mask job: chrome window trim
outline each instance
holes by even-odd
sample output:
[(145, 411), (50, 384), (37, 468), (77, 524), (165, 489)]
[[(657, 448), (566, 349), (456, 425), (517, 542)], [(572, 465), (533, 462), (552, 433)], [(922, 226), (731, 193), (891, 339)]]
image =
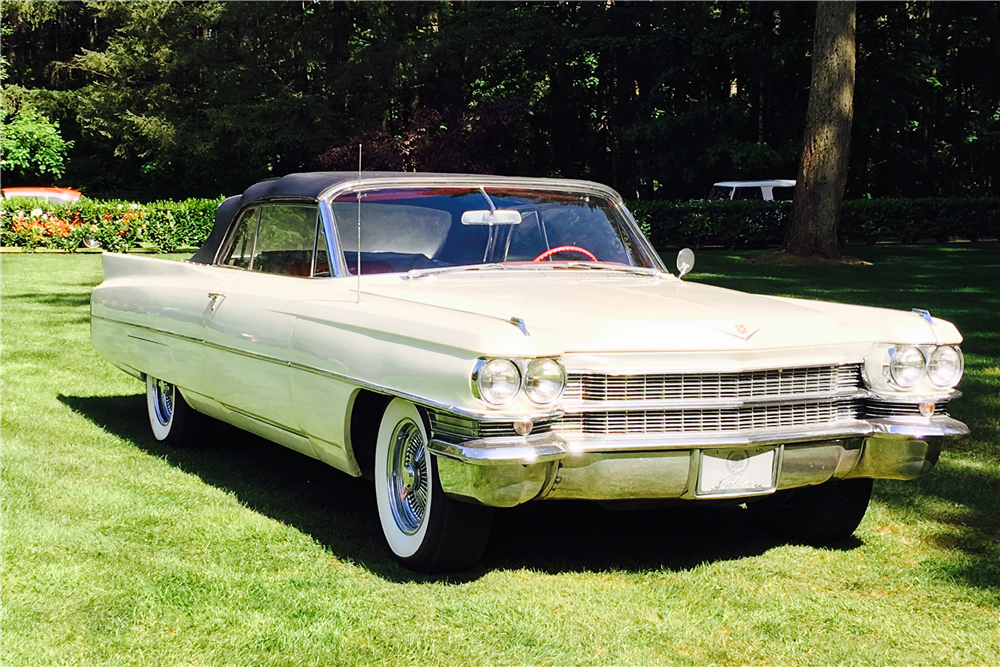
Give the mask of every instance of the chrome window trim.
[(328, 260), (331, 268), (331, 276), (335, 278), (346, 277), (350, 275), (344, 256), (341, 250), (341, 243), (334, 215), (328, 199), (322, 198), (319, 201), (319, 215), (321, 219), (327, 243)]

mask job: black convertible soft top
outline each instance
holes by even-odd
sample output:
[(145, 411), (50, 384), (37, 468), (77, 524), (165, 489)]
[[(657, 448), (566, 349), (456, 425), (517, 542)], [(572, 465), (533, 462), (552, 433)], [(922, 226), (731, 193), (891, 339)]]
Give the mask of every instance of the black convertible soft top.
[[(212, 263), (238, 212), (246, 206), (256, 201), (279, 199), (304, 199), (316, 201), (323, 192), (334, 186), (349, 182), (358, 182), (359, 172), (310, 172), (290, 174), (280, 178), (271, 179), (254, 184), (241, 195), (232, 196), (224, 200), (217, 209), (212, 232), (206, 242), (188, 261), (205, 264)], [(360, 176), (362, 180), (374, 178), (405, 178), (417, 175), (424, 177), (430, 176), (455, 177), (462, 174), (439, 174), (404, 172), (362, 172)]]

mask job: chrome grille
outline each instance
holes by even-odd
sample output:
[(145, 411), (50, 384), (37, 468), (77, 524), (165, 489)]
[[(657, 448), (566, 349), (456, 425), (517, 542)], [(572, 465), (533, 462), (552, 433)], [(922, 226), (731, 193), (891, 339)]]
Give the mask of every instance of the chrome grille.
[[(866, 402), (865, 411), (865, 416), (874, 418), (881, 417), (920, 417), (919, 403), (899, 403), (884, 401), (870, 400)], [(948, 416), (947, 401), (935, 402), (934, 416)]]
[(691, 433), (708, 432), (726, 432), (799, 426), (832, 424), (838, 421), (860, 418), (863, 411), (863, 400), (841, 399), (836, 401), (810, 402), (781, 405), (750, 406), (741, 408), (719, 409), (649, 410), (612, 411), (570, 414), (552, 424), (552, 431), (602, 435)]
[[(429, 411), (428, 415), (433, 437), (454, 441), (492, 437), (515, 437), (516, 433), (512, 421), (479, 421), (460, 415), (439, 411)], [(535, 423), (532, 433), (538, 433), (549, 431), (549, 423)]]
[(729, 399), (776, 398), (810, 394), (835, 392), (859, 387), (862, 382), (860, 364), (837, 365), (722, 373), (655, 374), (641, 375), (615, 375), (574, 373), (569, 375), (564, 399), (574, 401), (626, 401), (702, 399)]

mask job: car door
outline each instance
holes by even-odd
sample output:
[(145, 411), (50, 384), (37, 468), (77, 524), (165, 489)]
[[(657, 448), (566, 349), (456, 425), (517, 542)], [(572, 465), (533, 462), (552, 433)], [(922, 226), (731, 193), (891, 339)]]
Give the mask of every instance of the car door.
[(295, 308), (304, 281), (308, 282), (315, 269), (314, 263), (317, 226), (316, 204), (288, 203), (269, 203), (244, 211), (223, 247), (217, 265), (229, 274), (206, 296), (209, 302), (204, 321), (208, 394), (227, 412), (227, 421), (312, 456), (316, 456), (300, 429), (292, 402), (291, 379), (293, 371), (288, 363), (292, 336), (295, 326)]

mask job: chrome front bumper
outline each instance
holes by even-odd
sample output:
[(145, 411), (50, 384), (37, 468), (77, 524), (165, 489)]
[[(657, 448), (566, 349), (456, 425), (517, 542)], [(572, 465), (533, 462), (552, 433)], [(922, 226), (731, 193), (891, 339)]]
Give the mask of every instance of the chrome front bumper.
[[(930, 471), (937, 462), (943, 441), (964, 437), (970, 432), (964, 423), (945, 416), (926, 418), (905, 417), (859, 420), (819, 429), (803, 430), (778, 429), (740, 434), (647, 438), (623, 437), (595, 437), (550, 432), (522, 437), (493, 437), (455, 443), (435, 438), (428, 447), (436, 455), (441, 486), (449, 496), (490, 506), (511, 507), (536, 499), (638, 500), (643, 499), (710, 499), (759, 496), (783, 489), (815, 485), (831, 480), (860, 477), (911, 480)], [(773, 485), (766, 489), (721, 495), (698, 495), (697, 490), (702, 450), (755, 448), (775, 449)]]

